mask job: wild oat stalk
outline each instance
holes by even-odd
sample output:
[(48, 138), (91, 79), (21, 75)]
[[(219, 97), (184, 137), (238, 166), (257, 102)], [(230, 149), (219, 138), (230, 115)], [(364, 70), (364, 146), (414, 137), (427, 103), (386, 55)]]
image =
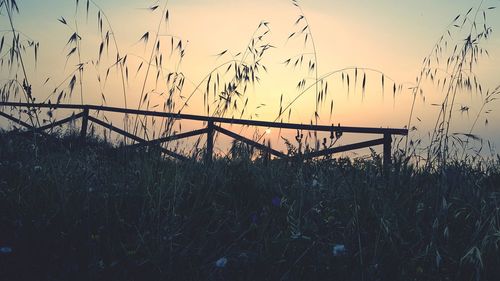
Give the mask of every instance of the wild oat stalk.
[(243, 117), (247, 109), (250, 98), (246, 95), (249, 86), (254, 85), (260, 81), (260, 73), (262, 70), (267, 71), (267, 67), (262, 62), (265, 56), (270, 49), (275, 48), (266, 40), (270, 30), (269, 23), (265, 21), (261, 21), (253, 33), (248, 43), (241, 52), (234, 55), (232, 52), (226, 49), (216, 55), (218, 58), (226, 56), (230, 56), (231, 58), (215, 67), (197, 84), (192, 92), (188, 95), (179, 111), (179, 113), (188, 106), (190, 101), (196, 93), (203, 91), (203, 103), (204, 109), (207, 115), (221, 117), (231, 115), (231, 117)]
[[(430, 144), (427, 150), (427, 166), (431, 167), (437, 159), (437, 164), (446, 165), (450, 147), (450, 128), (455, 107), (455, 99), (459, 91), (465, 91), (482, 93), (483, 90), (479, 80), (474, 74), (473, 69), (477, 64), (481, 56), (488, 54), (487, 50), (483, 49), (480, 45), (483, 41), (487, 40), (492, 32), (492, 28), (487, 23), (486, 12), (495, 8), (493, 7), (483, 8), (484, 2), (482, 0), (478, 7), (469, 9), (465, 14), (457, 16), (453, 21), (452, 30), (447, 30), (445, 34), (435, 47), (432, 55), (424, 59), (424, 66), (420, 76), (433, 81), (437, 80), (437, 86), (442, 88), (445, 93), (444, 98), (440, 105), (440, 109), (430, 140)], [(452, 31), (459, 33), (468, 28), (467, 32), (463, 36), (463, 40), (453, 46), (453, 50), (450, 55), (443, 60), (442, 57), (448, 46), (448, 41), (453, 40)], [(415, 98), (417, 91), (421, 93), (420, 82), (422, 78), (417, 78), (418, 84), (413, 93)], [(444, 71), (441, 65), (442, 61), (446, 61), (446, 66)], [(413, 106), (410, 115), (410, 122), (413, 112)], [(468, 107), (463, 108), (465, 111)]]
[[(304, 45), (305, 47), (310, 39), (312, 47), (312, 53), (313, 59), (308, 61), (308, 71), (314, 71), (315, 79), (314, 83), (315, 91), (315, 123), (317, 123), (319, 116), (318, 110), (320, 97), (319, 88), (318, 63), (318, 59), (316, 46), (311, 28), (307, 18), (304, 13), (301, 6), (299, 4), (299, 0), (291, 0), (293, 5), (298, 8), (300, 13), (298, 18), (295, 22), (295, 26), (296, 25), (300, 24), (303, 20), (304, 24), (299, 30), (292, 33), (288, 36), (288, 40), (296, 36), (304, 36)], [(303, 57), (309, 53), (303, 53), (295, 62), (295, 66), (300, 62), (302, 65)]]
[[(246, 95), (248, 87), (260, 81), (259, 74), (261, 70), (268, 71), (262, 61), (269, 50), (275, 47), (266, 41), (265, 43), (266, 36), (270, 31), (268, 22), (263, 21), (258, 26), (248, 44), (243, 51), (235, 55), (226, 65), (228, 65), (223, 73), (218, 67), (214, 76), (214, 81), (211, 83), (211, 77), (214, 73), (212, 70), (207, 81), (205, 94), (207, 113), (213, 116), (224, 116), (228, 114), (243, 116), (248, 104), (248, 98)], [(214, 110), (210, 112), (210, 103), (214, 104)], [(224, 51), (218, 54), (220, 57), (228, 51)], [(214, 95), (211, 102), (210, 94)], [(244, 103), (242, 108), (239, 102)], [(228, 78), (225, 78), (227, 74), (230, 74)]]
[[(382, 88), (382, 94), (385, 90), (386, 79), (393, 82), (393, 97), (399, 88), (401, 91), (401, 86), (397, 86), (395, 81), (379, 70), (371, 68), (355, 67), (348, 67), (341, 69), (332, 71), (324, 75), (320, 75), (318, 69), (318, 53), (310, 25), (300, 5), (298, 0), (291, 0), (292, 4), (299, 9), (300, 13), (294, 24), (296, 26), (300, 26), (297, 30), (293, 32), (287, 37), (287, 41), (296, 37), (303, 38), (305, 49), (310, 41), (312, 52), (304, 52), (292, 57), (287, 58), (283, 62), (286, 66), (290, 66), (294, 68), (300, 67), (307, 62), (307, 72), (314, 72), (314, 79), (312, 83), (308, 85), (307, 78), (302, 78), (298, 83), (296, 88), (300, 92), (286, 105), (283, 104), (283, 95), (280, 99), (280, 103), (279, 112), (274, 122), (282, 118), (283, 114), (288, 113), (289, 120), (292, 113), (292, 105), (304, 95), (309, 90), (315, 88), (315, 111), (312, 123), (317, 124), (320, 117), (320, 111), (322, 107), (327, 100), (328, 94), (328, 83), (327, 78), (336, 74), (341, 74), (342, 84), (347, 86), (347, 94), (349, 94), (351, 88), (351, 84), (354, 84), (354, 90), (358, 89), (358, 79), (361, 80), (361, 90), (364, 97), (368, 81), (367, 73), (373, 73), (381, 75), (380, 81)], [(333, 115), (334, 109), (334, 102), (332, 97), (329, 104), (330, 112), (330, 122)], [(315, 135), (316, 148), (320, 147), (316, 132)], [(265, 135), (262, 134), (259, 140)]]
[[(13, 91), (15, 99), (20, 89), (23, 92), (26, 102), (30, 103), (34, 103), (35, 99), (32, 93), (32, 87), (29, 80), (23, 54), (27, 48), (33, 48), (34, 54), (35, 66), (38, 58), (39, 43), (33, 40), (16, 30), (14, 23), (14, 13), (19, 13), (19, 9), (15, 0), (2, 0), (0, 3), (0, 10), (5, 9), (8, 19), (10, 30), (12, 37), (12, 42), (10, 47), (5, 54), (0, 56), (0, 63), (2, 67), (7, 56), (7, 64), (9, 71), (15, 73), (15, 77), (9, 80), (2, 86), (1, 93), (2, 100), (6, 101), (11, 98), (11, 94)], [(31, 125), (40, 125), (40, 121), (38, 115), (38, 110), (29, 107), (27, 112)], [(3, 35), (0, 42), (0, 55), (5, 43), (6, 35)], [(19, 82), (18, 73), (19, 67), (21, 71), (22, 79)], [(28, 39), (23, 42), (21, 36), (22, 36)], [(16, 68), (13, 72), (14, 66)]]
[[(439, 60), (438, 56), (441, 56), (444, 50), (448, 46), (448, 42), (451, 38), (451, 31), (456, 28), (455, 23), (459, 20), (460, 16), (459, 14), (446, 28), (445, 31), (434, 45), (431, 50), (429, 54), (423, 59), (421, 70), (419, 75), (416, 79), (416, 85), (411, 88), (413, 97), (409, 116), (408, 120), (407, 127), (410, 131), (414, 131), (411, 128), (416, 101), (417, 95), (423, 95), (424, 91), (422, 88), (422, 81), (425, 79), (431, 79), (433, 82), (438, 74), (439, 68), (434, 69), (430, 66), (433, 60)], [(405, 143), (405, 151), (408, 152), (408, 144), (410, 136), (411, 135), (407, 135)]]
[[(169, 18), (168, 1), (165, 2), (157, 29), (155, 33), (149, 32), (144, 33), (139, 41), (143, 43), (148, 47), (152, 36), (156, 37), (153, 43), (152, 41), (151, 52), (147, 59), (135, 54), (122, 53), (120, 49), (111, 23), (104, 10), (94, 0), (87, 0), (85, 5), (80, 5), (85, 7), (87, 19), (92, 6), (97, 9), (97, 27), (101, 40), (99, 44), (96, 57), (88, 61), (96, 68), (97, 75), (97, 79), (100, 85), (102, 102), (106, 103), (106, 98), (104, 92), (104, 88), (108, 80), (111, 70), (117, 69), (120, 77), (125, 109), (129, 107), (127, 90), (130, 76), (129, 63), (131, 59), (137, 58), (139, 64), (135, 75), (138, 76), (143, 69), (145, 72), (142, 82), (141, 92), (138, 103), (138, 109), (144, 108), (151, 109), (158, 107), (159, 104), (150, 105), (150, 99), (151, 95), (156, 94), (161, 96), (168, 92), (166, 99), (163, 105), (163, 110), (169, 112), (173, 112), (175, 108), (175, 101), (181, 94), (185, 79), (184, 74), (178, 71), (180, 64), (185, 53), (185, 47), (182, 40), (176, 36), (160, 33), (161, 28), (168, 25)], [(133, 124), (129, 124), (127, 114), (124, 119), (124, 124), (125, 130), (133, 130), (136, 134), (139, 128), (148, 140), (149, 139), (148, 132), (149, 124), (156, 125), (156, 119), (152, 117), (139, 120), (137, 115)], [(178, 51), (179, 56), (179, 60), (175, 66), (175, 70), (166, 74), (164, 66), (166, 61), (174, 61), (172, 56), (174, 51)], [(105, 54), (109, 54), (110, 48), (114, 49), (115, 58), (111, 58), (111, 64), (104, 67), (104, 73), (101, 73), (101, 67), (105, 62), (104, 60)], [(155, 89), (146, 92), (146, 86), (152, 75), (153, 70), (155, 73)], [(167, 38), (170, 46), (170, 54), (165, 53), (161, 45), (167, 45), (163, 38)], [(165, 128), (163, 134), (168, 134), (167, 132), (171, 130), (172, 123), (167, 122), (160, 127)], [(151, 12), (155, 12), (159, 10), (159, 6), (155, 3), (147, 9)], [(70, 82), (70, 86), (74, 85), (75, 78), (73, 74)], [(78, 46), (70, 50), (71, 55), (78, 50)], [(67, 25), (67, 21), (61, 17), (60, 22)], [(160, 80), (162, 83), (162, 87), (157, 87)], [(75, 32), (78, 36), (75, 41), (81, 37)], [(155, 130), (152, 135), (156, 135)], [(80, 67), (84, 66), (80, 63)], [(162, 123), (166, 120), (162, 119)], [(174, 45), (174, 40), (177, 41)], [(133, 126), (131, 129), (129, 125)]]
[[(141, 89), (140, 97), (138, 103), (137, 109), (140, 109), (147, 99), (147, 94), (145, 90), (146, 85), (150, 74), (151, 68), (154, 62), (158, 62), (160, 54), (160, 44), (159, 40), (161, 27), (168, 22), (169, 17), (168, 6), (168, 0), (164, 4), (161, 12), (161, 16), (159, 20), (155, 34), (153, 34), (154, 38), (149, 58), (147, 61), (146, 70)], [(150, 32), (146, 32), (140, 39), (147, 45), (150, 37)], [(134, 122), (133, 133), (136, 134), (138, 129), (138, 124), (139, 122), (137, 115)], [(150, 11), (154, 11), (159, 8), (159, 5), (155, 5), (150, 7)], [(160, 73), (158, 70), (157, 73), (156, 80), (158, 80)], [(144, 128), (145, 128), (143, 120), (141, 122)]]
[[(121, 79), (121, 85), (123, 94), (124, 104), (125, 108), (128, 108), (127, 95), (127, 89), (126, 85), (128, 81), (128, 69), (126, 65), (126, 54), (123, 58), (121, 55), (120, 49), (117, 42), (115, 33), (110, 21), (107, 15), (101, 7), (93, 0), (87, 0), (87, 16), (88, 14), (89, 1), (98, 10), (97, 19), (98, 27), (100, 32), (101, 38), (101, 42), (99, 48), (99, 59), (96, 61), (99, 62), (103, 53), (104, 49), (108, 50), (109, 46), (109, 40), (111, 37), (116, 53), (116, 60), (115, 64), (119, 67)], [(104, 30), (103, 18), (107, 24), (108, 30)], [(104, 94), (102, 97), (105, 100)]]
[[(463, 148), (462, 159), (466, 156), (466, 152), (468, 148), (469, 142), (471, 140), (482, 140), (477, 136), (473, 132), (480, 118), (484, 114), (489, 114), (493, 110), (487, 107), (499, 99), (500, 93), (500, 86), (498, 86), (493, 90), (489, 90), (485, 93), (485, 97), (484, 97), (480, 108), (477, 113), (473, 123), (469, 129), (468, 133), (462, 134), (457, 135), (465, 135), (465, 141), (460, 140), (461, 144), (463, 144)], [(485, 118), (484, 125), (488, 126), (489, 123), (488, 118)]]
[[(317, 80), (325, 86), (321, 88), (319, 98), (325, 97), (328, 93), (328, 84), (327, 80), (333, 76), (337, 75), (341, 77), (343, 83), (347, 83), (348, 90), (350, 86), (350, 77), (349, 72), (354, 72), (356, 77), (358, 76), (358, 71), (362, 71), (365, 72), (363, 76), (363, 92), (366, 86), (366, 73), (373, 73), (381, 75), (381, 83), (383, 90), (385, 86), (386, 80), (393, 83), (392, 91), (394, 96), (398, 90), (401, 90), (401, 85), (397, 86), (396, 81), (379, 70), (371, 68), (357, 67), (348, 67), (332, 71), (331, 71), (319, 77)], [(288, 112), (288, 117), (289, 121), (292, 113), (292, 109), (294, 104), (311, 89), (316, 86), (316, 83), (310, 85), (306, 87), (304, 83), (300, 83), (300, 92), (294, 96), (292, 100), (285, 105), (283, 105), (283, 101), (281, 97), (280, 102), (280, 106), (279, 113), (273, 122), (277, 122), (279, 120), (283, 121), (282, 116)], [(334, 108), (332, 99), (330, 106), (330, 116), (332, 116)], [(263, 134), (257, 139), (259, 140), (265, 135)]]

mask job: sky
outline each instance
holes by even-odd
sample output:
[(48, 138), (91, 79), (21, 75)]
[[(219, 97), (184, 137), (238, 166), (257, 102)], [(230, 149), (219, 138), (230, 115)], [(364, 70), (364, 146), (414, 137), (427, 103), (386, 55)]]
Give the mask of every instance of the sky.
[[(456, 16), (480, 5), (487, 10), (487, 22), (493, 29), (493, 35), (482, 46), (488, 49), (490, 57), (480, 60), (473, 71), (480, 79), (484, 89), (494, 89), (500, 82), (499, 72), (500, 58), (500, 35), (495, 32), (500, 26), (500, 18), (496, 9), (486, 9), (497, 5), (500, 1), (452, 0), (379, 0), (375, 1), (361, 0), (345, 1), (313, 0), (299, 2), (308, 23), (314, 41), (319, 75), (347, 68), (374, 69), (366, 72), (367, 82), (366, 93), (359, 88), (347, 90), (341, 79), (341, 72), (328, 78), (330, 94), (320, 111), (320, 124), (338, 123), (355, 126), (402, 127), (407, 125), (413, 97), (410, 89), (421, 70), (422, 62)], [(295, 99), (300, 92), (295, 85), (305, 76), (309, 84), (315, 76), (302, 68), (287, 67), (283, 62), (288, 58), (314, 51), (310, 39), (305, 45), (303, 37), (287, 37), (304, 25), (294, 25), (301, 12), (287, 0), (263, 1), (215, 0), (170, 0), (167, 5), (169, 12), (169, 23), (159, 32), (183, 39), (186, 53), (180, 65), (171, 56), (164, 71), (181, 70), (186, 76), (185, 94), (190, 93), (206, 76), (214, 67), (232, 58), (228, 55), (243, 52), (261, 20), (269, 22), (270, 32), (265, 39), (272, 47), (262, 60), (268, 71), (261, 73), (259, 83), (251, 87), (247, 94), (250, 101), (244, 118), (275, 120), (281, 104), (287, 104)], [(30, 38), (40, 43), (39, 59), (36, 65), (31, 60), (28, 67), (36, 98), (43, 100), (51, 95), (52, 89), (64, 82), (78, 63), (75, 56), (67, 57), (71, 49), (67, 43), (77, 23), (82, 40), (82, 60), (89, 62), (96, 59), (101, 39), (96, 25), (97, 11), (95, 5), (91, 5), (88, 19), (85, 10), (85, 0), (80, 0), (80, 9), (75, 17), (75, 1), (51, 1), (26, 0), (17, 2), (21, 13), (14, 18), (17, 28)], [(164, 1), (114, 0), (94, 0), (109, 18), (122, 53), (128, 54), (131, 74), (127, 87), (128, 104), (136, 108), (140, 95), (143, 77), (134, 73), (142, 58), (148, 57), (152, 46), (143, 44), (140, 39), (147, 30), (152, 34), (156, 31)], [(112, 72), (104, 88), (96, 80), (97, 74), (105, 71), (105, 61), (99, 70), (89, 65), (84, 75), (85, 103), (102, 103), (101, 92), (105, 95), (107, 104), (113, 106), (124, 106), (119, 76)], [(424, 96), (417, 98), (414, 123), (418, 130), (413, 132), (416, 138), (425, 138), (435, 122), (438, 110), (433, 104), (442, 100), (444, 94), (432, 83), (426, 83)], [(482, 104), (483, 97), (476, 93), (461, 93), (456, 102), (457, 108), (465, 106), (470, 109), (466, 112), (457, 112), (453, 128), (454, 132), (468, 132)], [(290, 122), (309, 123), (315, 113), (315, 94), (313, 90), (305, 93), (293, 103)], [(480, 123), (475, 129), (481, 135), (500, 145), (500, 137), (495, 129), (500, 121), (500, 114), (496, 114), (492, 104), (493, 111), (490, 115), (481, 114)], [(205, 114), (202, 94), (196, 94), (185, 113)], [(402, 88), (395, 96), (387, 85), (382, 91), (380, 73)], [(164, 96), (150, 96), (151, 104), (163, 104)], [(6, 17), (2, 12), (0, 23), (4, 29), (8, 28)], [(80, 102), (79, 95), (75, 94), (64, 102)], [(460, 43), (462, 39), (458, 33), (449, 44)], [(149, 90), (157, 87), (150, 79), (146, 85)], [(63, 17), (73, 29), (59, 22)], [(1, 75), (5, 77), (13, 74), (3, 69)], [(221, 57), (216, 55), (225, 50), (229, 51)], [(352, 70), (346, 70), (345, 74), (354, 75)], [(159, 6), (154, 12), (147, 8)], [(335, 109), (330, 115), (332, 101)]]

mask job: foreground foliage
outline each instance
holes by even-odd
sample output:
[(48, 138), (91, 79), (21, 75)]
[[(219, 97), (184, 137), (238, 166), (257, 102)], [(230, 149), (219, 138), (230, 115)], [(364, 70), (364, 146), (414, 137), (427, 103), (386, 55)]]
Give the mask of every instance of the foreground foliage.
[(325, 159), (304, 163), (287, 163), (282, 161), (250, 160), (242, 150), (208, 165), (195, 161), (181, 163), (163, 159), (156, 152), (117, 150), (97, 139), (87, 139), (84, 145), (74, 136), (55, 139), (4, 133), (0, 137), (0, 248), (0, 270), (3, 280), (336, 280), (495, 280), (500, 274), (500, 204), (500, 161), (469, 163), (465, 161), (449, 161), (447, 167), (436, 172), (416, 168), (401, 159), (396, 159), (391, 171), (385, 176), (378, 156), (367, 160)]

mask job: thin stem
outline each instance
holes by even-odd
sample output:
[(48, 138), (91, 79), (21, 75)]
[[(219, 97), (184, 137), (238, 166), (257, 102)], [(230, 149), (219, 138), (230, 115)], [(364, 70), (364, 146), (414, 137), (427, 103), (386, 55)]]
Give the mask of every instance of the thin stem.
[(190, 100), (199, 89), (204, 82), (205, 81), (215, 72), (219, 70), (218, 69), (228, 64), (233, 63), (238, 61), (236, 60), (232, 59), (234, 60), (227, 61), (219, 65), (214, 68), (197, 84), (195, 88), (190, 94), (179, 111), (177, 112), (181, 113), (184, 108), (188, 105), (188, 103)]
[[(91, 0), (91, 2), (101, 13), (101, 14), (106, 21), (110, 30), (117, 54), (117, 58), (121, 57), (120, 56), (120, 53), (118, 45), (116, 38), (114, 34), (114, 31), (108, 17), (101, 7), (93, 0)], [(123, 66), (124, 65), (120, 63), (119, 67), (120, 67), (121, 76), (122, 84), (122, 88), (125, 108), (128, 108), (127, 101), (126, 85), (125, 80), (125, 76)]]
[[(415, 107), (416, 99), (417, 94), (421, 88), (421, 84), (424, 74), (424, 70), (422, 70), (418, 79), (416, 87), (413, 90), (413, 98), (410, 112), (408, 120), (407, 128), (409, 129), (411, 125), (413, 115)], [(444, 37), (444, 35), (442, 35), (440, 39), (435, 43), (429, 54), (426, 58), (423, 63), (423, 68), (425, 68), (425, 64), (429, 62), (430, 62), (431, 57), (435, 52), (441, 43)], [(405, 138), (405, 154), (407, 151), (409, 138), (409, 134)], [(446, 28), (447, 32), (448, 31), (455, 21), (454, 19)]]
[[(30, 85), (23, 58), (21, 54), (21, 51), (19, 46), (18, 37), (16, 33), (13, 21), (12, 12), (9, 4), (4, 0), (3, 2), (5, 5), (10, 25), (14, 38), (15, 45), (17, 56), (21, 65), (24, 77), (24, 81), (22, 89), (25, 94), (25, 97), (28, 103), (34, 103), (31, 93), (28, 93), (28, 90), (24, 87), (26, 83), (27, 88)], [(29, 110), (29, 117), (30, 121), (33, 126), (35, 125), (35, 121), (33, 119), (31, 115), (31, 110)], [(34, 113), (36, 120), (36, 124), (40, 126), (38, 115), (35, 111)]]
[[(467, 56), (468, 50), (473, 50), (473, 45), (471, 41), (471, 35), (475, 26), (475, 21), (476, 23), (477, 16), (484, 2), (484, 0), (482, 0), (479, 5), (477, 9), (472, 23), (471, 26), (468, 38), (465, 43), (464, 50), (462, 56), (462, 61), (461, 61), (459, 70), (461, 69), (466, 56)], [(449, 129), (452, 117), (452, 111), (454, 107), (454, 103), (458, 87), (455, 87), (455, 90), (453, 94), (452, 101), (449, 112), (448, 120), (446, 125), (445, 144), (445, 149), (447, 149), (447, 146)], [(471, 61), (473, 61), (473, 59), (471, 56)]]
[[(167, 0), (165, 3), (160, 19), (155, 36), (154, 44), (152, 46), (149, 62), (153, 61), (153, 57), (155, 52), (155, 47), (157, 43), (158, 39), (160, 35), (159, 34), (162, 25), (163, 19), (164, 21), (163, 16), (166, 12), (169, 1)], [(151, 66), (150, 62), (148, 64), (145, 76), (141, 90), (141, 93), (137, 109), (139, 110), (142, 104), (142, 100), (143, 98), (145, 93), (145, 89), (151, 67)], [(138, 116), (135, 117), (134, 126), (134, 134), (136, 134), (138, 123)]]
[(81, 47), (79, 34), (78, 21), (77, 16), (78, 18), (78, 6), (75, 11), (75, 30), (77, 35), (76, 38), (76, 44), (78, 59), (79, 64), (78, 71), (79, 75), (80, 95), (81, 104), (83, 105), (84, 104), (83, 95), (83, 66), (81, 56)]
[[(273, 122), (277, 122), (277, 121), (294, 103), (316, 84), (331, 76), (335, 74), (341, 73), (346, 71), (356, 69), (364, 71), (370, 71), (378, 73), (383, 75), (390, 81), (391, 81), (395, 83), (395, 80), (390, 77), (385, 75), (384, 73), (376, 69), (370, 68), (348, 67), (345, 68), (333, 71), (330, 72), (318, 78), (318, 79), (314, 84), (310, 85), (307, 87), (301, 92), (289, 103), (288, 103), (286, 107), (284, 107), (280, 114), (273, 120)], [(258, 139), (259, 142), (265, 134), (262, 134)]]
[(317, 125), (318, 119), (318, 102), (319, 104), (318, 98), (319, 94), (318, 87), (318, 81), (319, 83), (318, 76), (318, 66), (317, 51), (314, 39), (311, 28), (307, 19), (300, 5), (296, 4), (307, 26), (309, 37), (310, 37), (313, 49), (314, 58), (315, 64), (315, 80), (316, 80), (314, 84), (315, 86), (315, 121)]

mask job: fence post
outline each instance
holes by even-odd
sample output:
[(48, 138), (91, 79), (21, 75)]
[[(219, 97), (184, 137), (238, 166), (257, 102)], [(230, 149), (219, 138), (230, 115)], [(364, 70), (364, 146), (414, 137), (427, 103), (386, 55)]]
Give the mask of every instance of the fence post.
[(391, 156), (392, 146), (391, 148), (392, 140), (392, 135), (389, 133), (384, 133), (383, 155), (383, 160), (384, 170), (387, 171), (388, 171), (392, 162)]
[(214, 139), (214, 125), (213, 121), (208, 121), (208, 125), (207, 130), (208, 128), (207, 135), (207, 143), (206, 156), (205, 154), (206, 159), (205, 159), (207, 164), (211, 163), (213, 159), (213, 155)]
[[(271, 158), (271, 154), (268, 149), (267, 151), (266, 149), (265, 154), (266, 166), (269, 162), (270, 164)], [(271, 149), (271, 142), (269, 139), (267, 143), (267, 148), (270, 149)]]
[(87, 107), (84, 107), (83, 112), (81, 130), (80, 134), (80, 138), (83, 142), (85, 140), (87, 133), (88, 124), (89, 110)]

